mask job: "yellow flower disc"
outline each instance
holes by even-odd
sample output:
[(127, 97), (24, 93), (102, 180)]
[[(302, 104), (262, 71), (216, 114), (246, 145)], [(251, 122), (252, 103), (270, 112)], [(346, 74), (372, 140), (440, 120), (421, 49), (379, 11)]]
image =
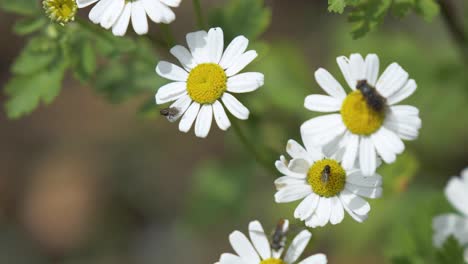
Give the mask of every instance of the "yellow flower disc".
[(266, 259), (260, 262), (260, 264), (286, 264), (283, 260), (279, 259), (271, 258), (267, 259)]
[(77, 9), (77, 5), (75, 0), (43, 0), (43, 7), (50, 19), (62, 25), (69, 22), (74, 20)]
[(191, 70), (187, 82), (187, 89), (188, 93), (192, 100), (201, 104), (209, 104), (213, 103), (223, 95), (227, 88), (227, 77), (224, 70), (217, 64), (213, 63), (205, 63), (197, 66)]
[(385, 116), (385, 112), (383, 111), (379, 112), (371, 108), (368, 104), (361, 91), (357, 90), (348, 95), (345, 99), (342, 105), (341, 109), (341, 113), (342, 119), (347, 128), (354, 134), (367, 135), (371, 134), (380, 128), (383, 123)]
[[(321, 196), (326, 197), (332, 197), (337, 195), (344, 189), (346, 181), (346, 172), (338, 162), (332, 159), (324, 159), (315, 162), (310, 168), (307, 175), (307, 182), (311, 185), (313, 192)], [(330, 167), (330, 173), (325, 181), (323, 175), (324, 170), (327, 165)]]

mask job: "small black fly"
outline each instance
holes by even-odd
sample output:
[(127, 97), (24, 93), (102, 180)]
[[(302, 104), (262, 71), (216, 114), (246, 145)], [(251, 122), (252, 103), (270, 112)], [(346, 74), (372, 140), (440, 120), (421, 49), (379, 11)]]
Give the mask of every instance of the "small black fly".
[(368, 84), (366, 80), (359, 80), (357, 84), (357, 89), (361, 92), (364, 97), (366, 101), (368, 106), (377, 112), (381, 112), (385, 109), (386, 105), (386, 99), (378, 93), (378, 92), (375, 88)]

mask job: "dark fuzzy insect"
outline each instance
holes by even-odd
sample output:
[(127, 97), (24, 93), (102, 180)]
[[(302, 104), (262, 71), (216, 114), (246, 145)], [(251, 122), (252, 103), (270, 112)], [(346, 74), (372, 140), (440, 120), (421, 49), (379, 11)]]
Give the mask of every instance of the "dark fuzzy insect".
[(165, 108), (160, 110), (160, 114), (163, 116), (165, 116), (168, 120), (172, 122), (175, 121), (176, 116), (179, 114), (179, 109), (174, 107), (170, 108)]
[(328, 165), (326, 165), (322, 171), (321, 176), (321, 181), (326, 184), (327, 183), (328, 183), (330, 177), (331, 171), (331, 167)]
[(284, 247), (285, 242), (286, 238), (286, 234), (288, 233), (288, 228), (284, 229), (285, 221), (284, 219), (280, 219), (278, 223), (272, 236), (272, 238), (270, 244), (272, 249), (276, 251), (277, 251)]
[(370, 85), (368, 84), (366, 80), (359, 80), (357, 84), (357, 89), (361, 92), (365, 99), (369, 107), (376, 111), (377, 112), (381, 112), (385, 109), (386, 105), (386, 99), (378, 93), (376, 89)]

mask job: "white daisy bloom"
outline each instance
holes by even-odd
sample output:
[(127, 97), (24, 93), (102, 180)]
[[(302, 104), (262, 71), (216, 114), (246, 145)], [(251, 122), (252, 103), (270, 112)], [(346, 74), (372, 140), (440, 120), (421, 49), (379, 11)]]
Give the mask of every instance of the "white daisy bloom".
[(298, 200), (302, 200), (294, 212), (294, 217), (305, 222), (306, 226), (314, 228), (320, 226), (324, 226), (330, 222), (333, 225), (341, 223), (345, 215), (345, 211), (355, 220), (359, 222), (366, 220), (371, 209), (369, 203), (363, 198), (379, 198), (382, 194), (382, 177), (376, 173), (371, 176), (364, 176), (361, 170), (356, 168), (346, 169), (342, 166), (340, 154), (330, 157), (325, 156), (319, 148), (306, 143), (304, 148), (294, 140), (288, 140), (286, 151), (293, 159), (289, 161), (283, 156), (275, 163), (276, 167), (283, 175), (275, 181), (276, 188), (275, 201), (279, 203), (288, 203)]
[(265, 76), (261, 73), (253, 72), (238, 73), (257, 57), (257, 53), (253, 50), (246, 51), (249, 41), (243, 36), (238, 36), (224, 49), (224, 36), (221, 28), (213, 28), (208, 31), (199, 31), (187, 34), (186, 38), (189, 49), (179, 45), (173, 47), (170, 51), (179, 61), (183, 68), (165, 61), (159, 62), (155, 71), (162, 77), (174, 81), (159, 88), (155, 96), (157, 104), (164, 104), (168, 102), (175, 101), (169, 109), (176, 109), (177, 114), (171, 116), (169, 120), (174, 121), (182, 116), (178, 129), (183, 132), (188, 132), (195, 121), (195, 135), (203, 138), (208, 135), (213, 118), (220, 129), (227, 130), (231, 124), (221, 103), (222, 102), (232, 115), (241, 120), (246, 120), (249, 116), (249, 110), (230, 93), (245, 93), (254, 91), (263, 85)]
[(298, 261), (299, 258), (305, 249), (312, 235), (309, 231), (305, 230), (301, 231), (292, 241), (284, 255), (282, 256), (283, 248), (277, 251), (272, 248), (262, 226), (259, 221), (252, 221), (249, 225), (249, 233), (250, 241), (244, 234), (239, 231), (235, 231), (229, 235), (229, 239), (232, 247), (237, 255), (229, 253), (225, 253), (221, 255), (220, 260), (215, 264), (296, 264), (327, 264), (327, 257), (323, 254), (316, 254), (302, 260)]
[(459, 214), (451, 213), (438, 216), (433, 220), (433, 227), (434, 231), (433, 242), (436, 247), (441, 247), (449, 236), (453, 236), (462, 246), (466, 246), (464, 257), (466, 262), (468, 262), (468, 167), (461, 172), (461, 177), (452, 177), (449, 181), (445, 189), (445, 194), (449, 202), (458, 210)]
[(341, 149), (345, 150), (342, 164), (345, 169), (349, 169), (355, 164), (355, 160), (359, 160), (360, 167), (364, 175), (370, 176), (374, 174), (377, 166), (377, 156), (387, 163), (393, 163), (396, 159), (396, 155), (402, 153), (405, 147), (402, 140), (413, 140), (417, 138), (421, 123), (418, 108), (407, 105), (395, 105), (413, 94), (417, 86), (413, 79), (408, 79), (408, 73), (396, 63), (389, 65), (379, 78), (379, 60), (376, 54), (369, 54), (365, 59), (359, 54), (353, 54), (348, 58), (342, 56), (337, 58), (337, 62), (352, 92), (347, 94), (341, 85), (327, 70), (320, 68), (315, 73), (315, 78), (320, 87), (329, 95), (310, 95), (306, 97), (304, 105), (308, 110), (331, 113), (330, 114), (310, 119), (301, 126), (301, 132), (305, 142), (322, 147), (327, 154), (331, 154)]
[(103, 28), (108, 29), (112, 28), (112, 33), (116, 36), (124, 36), (131, 20), (132, 25), (135, 32), (140, 35), (148, 33), (148, 26), (147, 15), (154, 23), (163, 23), (168, 24), (175, 20), (175, 15), (171, 8), (172, 7), (178, 7), (181, 1), (182, 0), (76, 0), (78, 8), (83, 8), (95, 3), (98, 2), (91, 10), (89, 14), (89, 19), (96, 24), (100, 24)]

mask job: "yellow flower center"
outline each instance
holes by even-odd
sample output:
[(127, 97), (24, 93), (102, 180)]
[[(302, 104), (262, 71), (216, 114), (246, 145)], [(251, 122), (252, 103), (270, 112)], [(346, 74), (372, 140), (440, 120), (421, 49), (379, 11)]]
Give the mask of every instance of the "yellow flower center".
[(283, 260), (279, 259), (271, 258), (267, 259), (266, 259), (260, 262), (260, 264), (286, 264)]
[(227, 88), (227, 77), (224, 70), (217, 64), (213, 63), (205, 63), (197, 66), (191, 70), (187, 82), (187, 90), (189, 95), (191, 99), (201, 104), (209, 104), (213, 103), (223, 95)]
[(74, 20), (75, 15), (77, 11), (77, 5), (75, 0), (43, 0), (43, 7), (50, 19), (63, 25), (69, 22)]
[(346, 172), (338, 162), (332, 159), (321, 159), (323, 160), (316, 161), (310, 168), (307, 175), (307, 181), (311, 186), (313, 191), (317, 194), (324, 197), (331, 197), (335, 196), (341, 192), (344, 188), (346, 180)]
[(347, 128), (354, 134), (369, 135), (379, 129), (383, 123), (385, 116), (385, 111), (377, 111), (372, 108), (368, 103), (360, 90), (356, 90), (348, 95), (345, 99), (342, 105), (341, 109), (341, 113), (342, 119)]

